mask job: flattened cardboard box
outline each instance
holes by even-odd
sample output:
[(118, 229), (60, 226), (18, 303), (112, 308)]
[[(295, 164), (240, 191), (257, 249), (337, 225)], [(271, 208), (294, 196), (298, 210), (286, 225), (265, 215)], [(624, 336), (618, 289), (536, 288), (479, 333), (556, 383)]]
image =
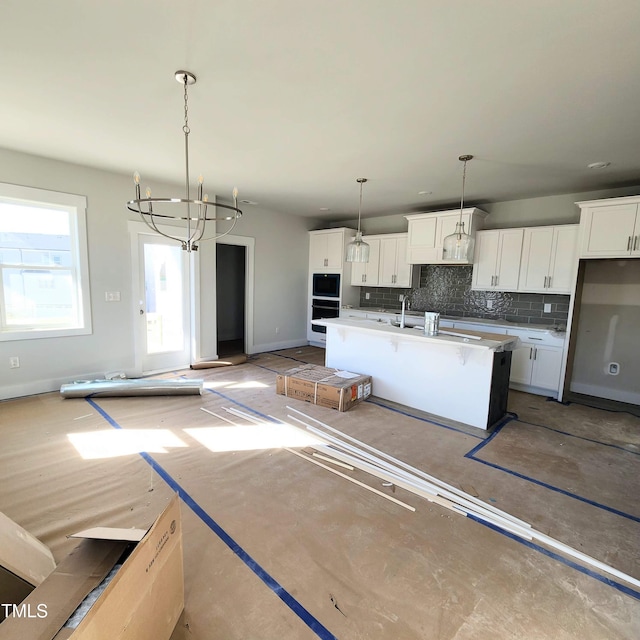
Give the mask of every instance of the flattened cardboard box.
[(276, 393), (300, 400), (345, 412), (370, 396), (372, 392), (372, 381), (371, 376), (337, 370), (317, 365), (308, 364), (293, 368), (276, 377)]
[[(49, 549), (36, 538), (4, 514), (0, 512), (0, 605), (18, 604), (55, 569), (55, 561)], [(5, 619), (5, 607), (0, 607), (0, 623)]]
[[(83, 538), (79, 545), (18, 606), (19, 615), (10, 615), (0, 626), (0, 640), (103, 640), (152, 638), (156, 640), (169, 640), (184, 606), (184, 590), (182, 536), (179, 499), (176, 495), (148, 531), (101, 528), (83, 532), (74, 536)], [(68, 620), (89, 593), (101, 583), (118, 562), (129, 545), (135, 545), (104, 590), (75, 629), (67, 627)]]

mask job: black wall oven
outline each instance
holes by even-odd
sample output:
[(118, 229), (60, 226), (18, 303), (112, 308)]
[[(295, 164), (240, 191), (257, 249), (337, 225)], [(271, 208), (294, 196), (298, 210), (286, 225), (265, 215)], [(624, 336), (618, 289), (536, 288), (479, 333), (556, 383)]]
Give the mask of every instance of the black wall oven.
[(314, 273), (312, 277), (312, 296), (317, 297), (334, 297), (338, 298), (340, 295), (340, 274), (318, 273)]
[(312, 320), (311, 328), (313, 332), (320, 333), (326, 333), (326, 327), (315, 324), (312, 322), (315, 320), (330, 318), (337, 318), (340, 314), (340, 304), (339, 300), (329, 300), (316, 298), (312, 298)]

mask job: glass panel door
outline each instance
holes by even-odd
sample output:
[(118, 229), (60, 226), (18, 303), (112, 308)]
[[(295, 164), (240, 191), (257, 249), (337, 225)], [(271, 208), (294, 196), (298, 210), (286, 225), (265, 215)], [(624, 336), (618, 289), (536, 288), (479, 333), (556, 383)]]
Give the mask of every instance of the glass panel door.
[(189, 289), (187, 252), (183, 251), (179, 245), (162, 237), (139, 234), (140, 276), (140, 304), (139, 315), (141, 323), (140, 330), (144, 351), (142, 366), (144, 372), (156, 371), (182, 367), (190, 365), (189, 342)]

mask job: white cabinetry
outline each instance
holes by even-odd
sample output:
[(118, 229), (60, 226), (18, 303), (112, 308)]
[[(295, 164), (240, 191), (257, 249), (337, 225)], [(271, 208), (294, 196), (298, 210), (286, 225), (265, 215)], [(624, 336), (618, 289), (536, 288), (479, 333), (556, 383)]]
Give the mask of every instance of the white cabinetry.
[(520, 266), (523, 237), (525, 229), (521, 228), (480, 231), (476, 235), (476, 243), (472, 282), (472, 289), (484, 290), (516, 291), (518, 287), (518, 278)]
[(640, 257), (640, 196), (600, 200), (575, 203), (581, 208), (580, 233), (580, 258)]
[(363, 236), (363, 240), (370, 245), (370, 258), (368, 263), (352, 263), (351, 284), (355, 286), (379, 286), (403, 288), (410, 288), (412, 284), (413, 268), (407, 261), (407, 233)]
[[(443, 259), (443, 242), (445, 237), (455, 232), (456, 226), (460, 219), (460, 210), (450, 210), (438, 212), (413, 214), (405, 216), (408, 222), (407, 262), (411, 264), (460, 264)], [(487, 213), (477, 208), (465, 208), (462, 212), (462, 218), (465, 232), (473, 236), (482, 225)]]
[(353, 230), (344, 228), (310, 231), (310, 270), (317, 272), (342, 270), (345, 255), (346, 243), (356, 235)]
[[(515, 389), (537, 394), (558, 397), (565, 339), (564, 334), (555, 334), (545, 330), (513, 327), (508, 324), (483, 324), (481, 320), (473, 322), (466, 322), (462, 319), (455, 320), (451, 326), (454, 330), (461, 329), (486, 333), (495, 333), (512, 335), (520, 337), (519, 346), (513, 350), (510, 377), (510, 386)], [(440, 326), (444, 328), (442, 321)]]
[[(310, 231), (308, 289), (307, 339), (311, 344), (322, 345), (326, 342), (325, 328), (313, 323), (313, 320), (326, 318), (337, 317), (342, 305), (356, 305), (359, 301), (359, 288), (352, 286), (352, 263), (345, 262), (347, 245), (355, 236), (355, 230), (342, 227), (338, 228)], [(318, 293), (314, 296), (314, 274), (334, 274), (338, 276), (338, 292), (324, 295)]]
[(562, 362), (564, 339), (524, 330), (509, 330), (509, 335), (518, 335), (521, 341), (520, 346), (513, 351), (511, 368), (510, 383), (514, 388), (527, 387), (522, 390), (535, 390), (547, 391), (557, 396), (558, 392)]
[(572, 292), (577, 264), (578, 225), (560, 225), (544, 227), (534, 227), (524, 229), (524, 238), (518, 290), (525, 292), (568, 294)]
[(412, 285), (412, 267), (407, 261), (407, 234), (390, 234), (381, 238), (380, 253), (379, 286), (410, 288)]
[(351, 284), (355, 286), (377, 286), (379, 282), (380, 250), (380, 246), (381, 242), (380, 238), (375, 237), (363, 236), (363, 240), (370, 246), (370, 254), (369, 261), (365, 263), (352, 263)]

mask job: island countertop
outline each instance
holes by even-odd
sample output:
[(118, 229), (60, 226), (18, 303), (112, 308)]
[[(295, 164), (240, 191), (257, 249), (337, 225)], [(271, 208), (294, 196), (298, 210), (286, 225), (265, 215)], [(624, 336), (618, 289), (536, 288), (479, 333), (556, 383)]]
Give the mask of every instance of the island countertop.
[(314, 320), (314, 324), (346, 330), (355, 330), (367, 332), (373, 332), (385, 335), (392, 339), (437, 343), (444, 345), (448, 344), (458, 347), (462, 346), (477, 349), (496, 351), (511, 350), (519, 342), (517, 336), (503, 334), (487, 333), (480, 331), (459, 330), (453, 331), (443, 329), (436, 335), (425, 335), (423, 329), (408, 327), (402, 328), (386, 322), (363, 318), (335, 318), (331, 319)]
[(441, 334), (430, 336), (414, 328), (401, 328), (383, 321), (361, 318), (313, 320), (326, 328), (325, 366), (371, 375), (374, 396), (427, 412), (441, 421), (448, 421), (453, 425), (475, 427), (486, 431), (505, 417), (512, 349), (518, 345), (518, 336), (460, 330), (458, 335)]

